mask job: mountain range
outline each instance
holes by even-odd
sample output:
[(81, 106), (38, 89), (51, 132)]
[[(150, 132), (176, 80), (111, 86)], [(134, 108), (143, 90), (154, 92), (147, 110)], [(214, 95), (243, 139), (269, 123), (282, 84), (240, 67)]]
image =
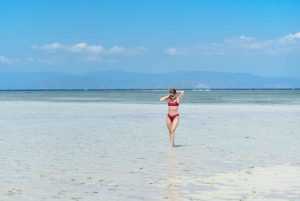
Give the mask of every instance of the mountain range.
[(300, 88), (300, 78), (296, 77), (263, 77), (254, 75), (247, 73), (231, 73), (202, 71), (177, 71), (169, 73), (138, 73), (115, 70), (108, 71), (99, 71), (79, 74), (56, 72), (40, 72), (18, 73), (14, 72), (6, 73), (0, 73), (0, 90), (23, 89), (167, 89), (171, 88), (192, 89), (212, 89), (216, 88), (220, 89), (237, 88), (241, 89), (256, 88), (273, 88), (277, 89), (292, 88)]

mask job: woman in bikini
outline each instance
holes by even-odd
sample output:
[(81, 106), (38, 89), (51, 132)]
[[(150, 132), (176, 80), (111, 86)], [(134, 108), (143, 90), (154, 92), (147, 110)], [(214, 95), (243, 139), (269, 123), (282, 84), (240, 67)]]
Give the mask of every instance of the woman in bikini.
[(166, 120), (167, 126), (169, 131), (170, 143), (170, 147), (174, 147), (175, 131), (179, 123), (179, 118), (178, 109), (179, 103), (182, 98), (184, 94), (184, 91), (177, 91), (181, 94), (177, 97), (176, 95), (177, 93), (175, 89), (171, 89), (169, 92), (169, 95), (161, 98), (160, 100), (161, 102), (166, 101), (168, 101), (168, 114)]

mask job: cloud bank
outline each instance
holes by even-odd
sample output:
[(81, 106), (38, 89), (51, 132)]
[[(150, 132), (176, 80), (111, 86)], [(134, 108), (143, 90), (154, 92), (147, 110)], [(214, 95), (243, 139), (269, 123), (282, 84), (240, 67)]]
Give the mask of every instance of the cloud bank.
[(112, 54), (116, 54), (132, 56), (137, 55), (143, 55), (146, 50), (146, 48), (142, 47), (130, 48), (126, 48), (119, 46), (113, 46), (113, 47), (109, 49), (105, 49), (102, 45), (89, 45), (86, 43), (80, 43), (73, 45), (67, 45), (61, 44), (56, 42), (56, 43), (39, 46), (35, 45), (31, 46), (32, 49), (42, 50), (49, 51), (59, 51), (59, 50), (72, 53), (82, 53), (101, 54), (105, 54), (107, 55)]
[(266, 55), (275, 55), (283, 53), (294, 52), (300, 52), (300, 32), (293, 34), (289, 34), (281, 38), (274, 40), (262, 40), (250, 37), (245, 36), (235, 37), (224, 39), (222, 43), (199, 44), (191, 46), (179, 47), (170, 47), (164, 50), (164, 53), (171, 56), (184, 55), (198, 54), (203, 55), (228, 55), (232, 54), (251, 55), (265, 54)]
[(44, 52), (49, 54), (53, 56), (46, 59), (35, 59), (31, 57), (27, 57), (27, 61), (32, 62), (37, 62), (47, 64), (55, 64), (62, 63), (59, 58), (59, 57), (63, 56), (66, 57), (62, 60), (66, 60), (67, 57), (69, 61), (90, 62), (99, 62), (116, 63), (116, 56), (143, 56), (146, 51), (146, 48), (141, 46), (133, 48), (125, 48), (121, 46), (114, 46), (110, 48), (106, 49), (101, 45), (89, 45), (86, 43), (79, 43), (72, 45), (68, 45), (62, 44), (55, 42), (56, 43), (41, 45), (42, 46), (35, 45), (31, 46), (31, 50), (32, 49)]

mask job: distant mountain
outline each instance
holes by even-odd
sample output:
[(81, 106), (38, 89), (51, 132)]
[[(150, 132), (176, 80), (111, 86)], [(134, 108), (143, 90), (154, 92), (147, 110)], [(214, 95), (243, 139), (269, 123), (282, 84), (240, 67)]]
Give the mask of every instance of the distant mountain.
[(21, 73), (0, 73), (0, 89), (82, 89), (158, 89), (177, 88), (188, 89), (225, 88), (300, 88), (300, 78), (292, 77), (261, 77), (246, 73), (228, 73), (201, 71), (177, 71), (170, 73), (161, 73), (157, 74), (124, 72), (125, 71), (110, 70), (112, 71), (96, 72), (91, 72), (82, 74), (78, 74), (54, 72), (43, 72)]

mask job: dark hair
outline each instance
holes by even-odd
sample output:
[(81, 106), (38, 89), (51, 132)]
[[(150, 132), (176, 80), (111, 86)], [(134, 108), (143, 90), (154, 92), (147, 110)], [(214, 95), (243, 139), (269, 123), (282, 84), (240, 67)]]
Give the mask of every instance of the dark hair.
[(170, 89), (169, 93), (176, 94), (177, 93), (175, 89)]

